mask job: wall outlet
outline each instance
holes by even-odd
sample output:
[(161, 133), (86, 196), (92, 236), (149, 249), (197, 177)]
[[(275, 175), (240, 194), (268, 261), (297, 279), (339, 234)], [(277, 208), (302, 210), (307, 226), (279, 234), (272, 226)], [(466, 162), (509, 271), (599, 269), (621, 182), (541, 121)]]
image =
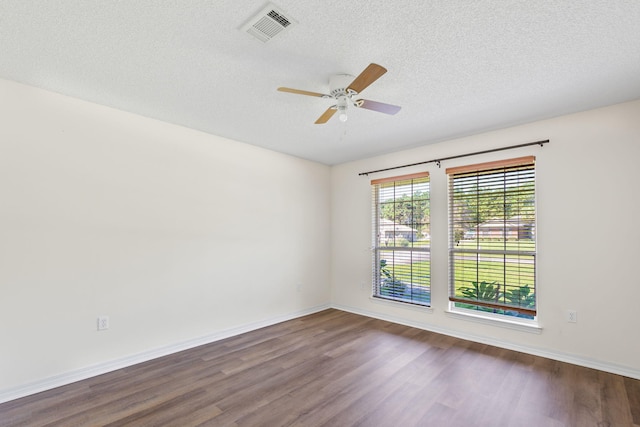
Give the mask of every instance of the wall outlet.
[(97, 329), (98, 331), (102, 330), (106, 330), (109, 329), (109, 316), (99, 316), (97, 319)]
[(575, 310), (567, 310), (566, 313), (566, 318), (567, 322), (572, 323), (577, 323), (577, 311)]
[(300, 292), (301, 292), (302, 288), (302, 283), (298, 283), (296, 286), (297, 291)]

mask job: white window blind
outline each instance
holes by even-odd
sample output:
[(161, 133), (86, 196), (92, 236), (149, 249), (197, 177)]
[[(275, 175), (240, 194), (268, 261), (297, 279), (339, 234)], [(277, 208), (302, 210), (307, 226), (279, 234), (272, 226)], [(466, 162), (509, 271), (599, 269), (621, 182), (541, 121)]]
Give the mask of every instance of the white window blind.
[(376, 180), (372, 180), (373, 220), (373, 245), (374, 249), (373, 270), (373, 293), (375, 297), (416, 304), (429, 306), (431, 301), (430, 282), (430, 226), (429, 173), (422, 173)]
[(535, 198), (535, 158), (530, 156), (508, 160), (446, 169), (449, 179), (449, 299), (455, 307), (518, 317), (533, 318), (536, 314), (536, 237)]

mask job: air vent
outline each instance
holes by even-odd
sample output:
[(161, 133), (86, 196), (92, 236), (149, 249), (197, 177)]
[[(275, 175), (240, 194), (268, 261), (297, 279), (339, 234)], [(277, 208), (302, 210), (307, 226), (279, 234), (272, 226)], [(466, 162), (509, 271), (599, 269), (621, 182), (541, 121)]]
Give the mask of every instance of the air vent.
[(272, 3), (270, 3), (241, 28), (242, 29), (262, 42), (266, 42), (285, 30), (294, 26), (297, 22), (290, 17), (284, 12)]

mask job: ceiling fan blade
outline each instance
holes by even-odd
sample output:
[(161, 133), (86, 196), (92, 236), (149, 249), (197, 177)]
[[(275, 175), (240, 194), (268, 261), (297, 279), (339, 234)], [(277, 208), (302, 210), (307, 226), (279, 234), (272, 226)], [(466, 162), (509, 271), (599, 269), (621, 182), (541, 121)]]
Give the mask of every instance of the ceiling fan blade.
[(361, 74), (357, 76), (347, 89), (348, 90), (350, 89), (358, 93), (362, 92), (366, 88), (387, 72), (387, 69), (375, 63), (371, 63)]
[(277, 88), (278, 91), (291, 93), (310, 96), (319, 97), (329, 97), (331, 96), (325, 94), (314, 92), (296, 89), (284, 87), (281, 87)]
[(393, 115), (400, 111), (401, 107), (399, 106), (384, 103), (368, 100), (361, 99), (354, 102), (358, 108), (363, 108), (383, 113)]
[(335, 106), (331, 106), (333, 107), (329, 107), (316, 121), (315, 124), (323, 124), (325, 123), (336, 113), (337, 109)]

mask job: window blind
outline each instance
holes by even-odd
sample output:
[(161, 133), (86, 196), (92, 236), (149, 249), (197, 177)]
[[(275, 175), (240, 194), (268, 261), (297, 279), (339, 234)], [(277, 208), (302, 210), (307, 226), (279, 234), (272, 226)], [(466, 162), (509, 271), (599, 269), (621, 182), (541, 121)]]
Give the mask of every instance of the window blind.
[(373, 206), (372, 213), (373, 245), (374, 249), (373, 264), (373, 296), (403, 302), (429, 306), (431, 301), (430, 284), (430, 191), (429, 173), (423, 173), (380, 179), (371, 181)]
[(519, 317), (533, 318), (536, 314), (536, 239), (535, 196), (535, 157), (529, 156), (519, 158), (447, 169), (449, 184), (449, 299), (456, 307)]

